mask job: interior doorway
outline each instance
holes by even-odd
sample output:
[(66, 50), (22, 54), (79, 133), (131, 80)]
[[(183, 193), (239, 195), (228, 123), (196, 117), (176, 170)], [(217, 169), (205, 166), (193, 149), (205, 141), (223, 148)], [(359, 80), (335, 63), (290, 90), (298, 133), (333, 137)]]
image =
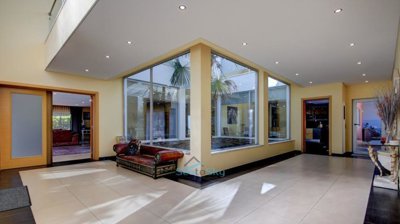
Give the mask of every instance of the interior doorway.
[(57, 92), (52, 92), (52, 159), (53, 163), (71, 161), (92, 159), (92, 119), (92, 97), (88, 95), (71, 93)]
[(330, 98), (323, 98), (321, 99), (317, 99), (303, 100), (303, 151), (307, 153), (326, 155), (330, 155), (330, 140), (329, 136), (330, 128)]
[(380, 140), (382, 135), (383, 125), (378, 113), (376, 106), (376, 99), (358, 99), (353, 101), (353, 154), (361, 154), (368, 155), (368, 145), (371, 144), (377, 145), (380, 144)]

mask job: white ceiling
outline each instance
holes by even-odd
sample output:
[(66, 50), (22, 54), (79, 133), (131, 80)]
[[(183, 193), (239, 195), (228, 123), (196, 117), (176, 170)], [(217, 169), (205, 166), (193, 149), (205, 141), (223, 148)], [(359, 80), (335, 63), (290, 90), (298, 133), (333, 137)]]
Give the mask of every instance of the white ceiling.
[[(111, 78), (199, 38), (205, 39), (213, 43), (300, 84), (309, 86), (309, 80), (315, 84), (335, 82), (360, 83), (366, 81), (389, 80), (393, 71), (394, 59), (400, 12), (400, 0), (246, 0), (204, 0), (198, 1), (180, 0), (176, 1), (166, 0), (121, 0), (117, 1), (100, 0), (50, 64), (47, 70), (76, 74), (103, 79)], [(188, 8), (184, 11), (177, 8), (183, 3)], [(344, 9), (341, 13), (333, 13), (338, 8)], [(134, 45), (128, 45), (126, 41), (132, 41)], [(242, 46), (242, 42), (247, 42), (248, 46)], [(106, 59), (105, 55), (111, 55), (110, 59)], [(348, 45), (353, 42), (354, 48)], [(90, 72), (84, 72), (87, 67)], [(356, 64), (361, 60), (361, 65)], [(365, 73), (366, 77), (361, 76)]]
[(69, 93), (57, 92), (53, 92), (53, 105), (63, 106), (82, 107), (90, 107), (91, 105), (91, 97), (88, 95), (75, 94)]

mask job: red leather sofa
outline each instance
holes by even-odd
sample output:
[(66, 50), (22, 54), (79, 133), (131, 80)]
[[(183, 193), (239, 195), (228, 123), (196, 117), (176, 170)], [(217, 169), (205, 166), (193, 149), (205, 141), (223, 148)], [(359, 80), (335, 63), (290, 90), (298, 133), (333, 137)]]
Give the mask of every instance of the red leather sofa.
[(73, 132), (69, 130), (58, 129), (54, 129), (53, 132), (53, 146), (59, 146), (74, 145), (78, 145), (79, 143), (79, 134), (75, 132)]
[(125, 144), (116, 144), (113, 149), (117, 153), (116, 157), (116, 161), (117, 165), (152, 177), (155, 179), (159, 177), (175, 173), (177, 168), (177, 161), (185, 155), (179, 151), (165, 149), (153, 146), (147, 145), (142, 145), (139, 140), (133, 140), (129, 143)]

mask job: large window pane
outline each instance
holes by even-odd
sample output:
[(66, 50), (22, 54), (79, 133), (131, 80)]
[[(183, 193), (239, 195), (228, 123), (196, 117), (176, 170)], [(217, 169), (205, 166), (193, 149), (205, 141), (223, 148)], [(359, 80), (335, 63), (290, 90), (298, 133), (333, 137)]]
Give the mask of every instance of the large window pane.
[(269, 77), (268, 80), (268, 109), (269, 117), (269, 142), (273, 142), (282, 141), (289, 139), (289, 86), (286, 84), (273, 78)]
[(238, 64), (216, 54), (212, 54), (211, 106), (212, 112), (212, 150), (217, 151), (231, 148), (248, 146), (257, 144), (256, 108), (257, 98), (257, 72), (251, 69)]
[(164, 63), (157, 65), (146, 70), (128, 77), (125, 82), (126, 106), (126, 131), (129, 136), (140, 139), (146, 144), (157, 145), (162, 147), (189, 150), (190, 144), (189, 140), (190, 136), (190, 55), (185, 54)]
[[(127, 112), (126, 116), (127, 122), (127, 132), (128, 136), (134, 137), (143, 140), (150, 140), (149, 126), (150, 124), (149, 120), (150, 112), (150, 83), (138, 77), (127, 78), (126, 90), (126, 94), (127, 106), (126, 110)], [(149, 69), (139, 74), (146, 74), (150, 75)]]

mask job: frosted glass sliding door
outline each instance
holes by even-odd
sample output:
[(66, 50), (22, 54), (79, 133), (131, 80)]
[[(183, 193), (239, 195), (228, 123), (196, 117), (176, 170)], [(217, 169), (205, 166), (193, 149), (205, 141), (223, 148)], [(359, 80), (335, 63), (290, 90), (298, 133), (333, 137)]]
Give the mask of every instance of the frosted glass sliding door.
[(42, 137), (42, 97), (37, 95), (13, 93), (11, 97), (12, 97), (12, 129), (12, 158), (18, 158), (25, 157), (38, 156), (42, 155), (42, 144), (43, 146)]

